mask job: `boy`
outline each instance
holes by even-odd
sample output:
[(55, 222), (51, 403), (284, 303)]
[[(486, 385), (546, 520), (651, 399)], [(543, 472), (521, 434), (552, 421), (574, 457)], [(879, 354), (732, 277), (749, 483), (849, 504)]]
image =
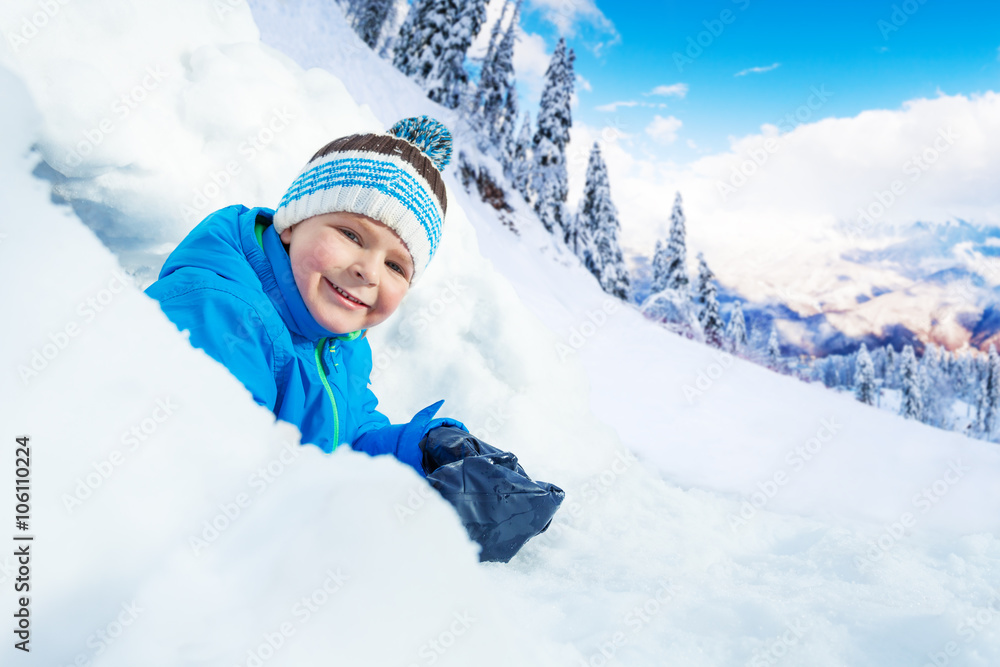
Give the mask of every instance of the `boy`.
[(392, 454), (424, 476), (420, 440), (437, 426), (466, 427), (453, 419), (434, 418), (443, 400), (422, 409), (408, 424), (394, 425), (376, 409), (377, 399), (368, 387), (372, 358), (365, 331), (387, 319), (426, 268), (439, 244), (447, 203), (441, 172), (451, 157), (451, 134), (438, 122), (425, 116), (401, 120), (386, 134), (360, 134), (334, 140), (316, 153), (285, 193), (276, 210), (232, 206), (213, 213), (192, 230), (165, 262), (157, 281), (146, 290), (180, 329), (190, 329), (190, 341), (228, 368), (249, 390), (255, 400), (300, 429), (303, 443), (313, 443), (328, 453), (342, 443), (372, 455)]

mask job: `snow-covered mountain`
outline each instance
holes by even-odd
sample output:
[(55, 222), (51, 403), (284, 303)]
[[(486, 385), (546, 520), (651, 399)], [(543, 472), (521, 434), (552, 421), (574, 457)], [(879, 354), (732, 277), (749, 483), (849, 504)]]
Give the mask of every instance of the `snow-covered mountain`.
[[(0, 409), (9, 449), (0, 460), (0, 478), (14, 479), (14, 436), (31, 435), (32, 533), (31, 654), (4, 645), (4, 664), (207, 665), (718, 665), (777, 664), (903, 666), (955, 659), (983, 667), (1000, 661), (998, 538), (1000, 453), (995, 446), (907, 421), (674, 336), (608, 294), (514, 197), (510, 201), (516, 234), (448, 169), (449, 208), (444, 241), (427, 274), (393, 318), (371, 332), (380, 408), (397, 422), (435, 399), (490, 443), (515, 451), (531, 475), (561, 485), (568, 495), (551, 528), (508, 564), (482, 564), (449, 507), (403, 464), (340, 449), (332, 457), (298, 444), (298, 433), (258, 406), (228, 372), (190, 344), (140, 291), (164, 257), (205, 212), (229, 203), (273, 204), (310, 154), (332, 136), (387, 127), (401, 117), (430, 112), (456, 128), (460, 149), (476, 154), (459, 121), (357, 40), (333, 3), (308, 0), (272, 4), (183, 0), (126, 5), (110, 0), (76, 0), (35, 25), (37, 2), (12, 0), (0, 10), (2, 32), (31, 35), (2, 53), (4, 142), (0, 143), (0, 284), (7, 313)], [(0, 556), (0, 585), (11, 591), (15, 562)]]
[(831, 247), (843, 248), (850, 237), (854, 249), (812, 257), (816, 272), (803, 275), (801, 267), (761, 266), (762, 279), (755, 286), (737, 285), (721, 291), (720, 299), (724, 302), (750, 294), (752, 299), (746, 306), (749, 321), (766, 323), (775, 320), (790, 354), (838, 354), (855, 351), (863, 341), (871, 347), (892, 343), (897, 350), (910, 343), (920, 350), (929, 342), (954, 350), (967, 346), (985, 350), (1000, 334), (1000, 228), (958, 220), (945, 224), (916, 223), (897, 227), (878, 226), (861, 232), (855, 227), (844, 227), (841, 243), (831, 243)]

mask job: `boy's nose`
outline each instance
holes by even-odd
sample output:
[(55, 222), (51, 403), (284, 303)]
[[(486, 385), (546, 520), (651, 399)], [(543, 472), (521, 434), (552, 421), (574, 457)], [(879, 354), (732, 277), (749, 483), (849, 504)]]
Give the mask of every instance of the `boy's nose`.
[(353, 270), (356, 276), (363, 284), (370, 285), (377, 284), (378, 278), (377, 263), (377, 258), (367, 257), (362, 257), (357, 260), (353, 267)]

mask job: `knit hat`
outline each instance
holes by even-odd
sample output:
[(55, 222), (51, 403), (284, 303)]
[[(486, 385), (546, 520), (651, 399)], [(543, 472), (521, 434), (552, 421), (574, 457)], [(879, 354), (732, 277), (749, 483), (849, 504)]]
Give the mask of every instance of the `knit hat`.
[(319, 150), (302, 170), (282, 198), (272, 220), (277, 233), (313, 216), (334, 212), (346, 212), (362, 214), (381, 222), (396, 232), (411, 254), (414, 264), (411, 284), (415, 283), (434, 255), (440, 240), (447, 203), (446, 192), (441, 173), (450, 160), (452, 149), (451, 133), (433, 118), (422, 116), (399, 121), (385, 134), (358, 134), (336, 139)]

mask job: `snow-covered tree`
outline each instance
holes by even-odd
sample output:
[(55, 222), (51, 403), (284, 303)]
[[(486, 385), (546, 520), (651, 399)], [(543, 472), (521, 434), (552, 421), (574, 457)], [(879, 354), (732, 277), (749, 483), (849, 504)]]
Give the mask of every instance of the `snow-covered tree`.
[(485, 145), (501, 149), (497, 152), (503, 158), (513, 133), (518, 114), (517, 103), (517, 92), (514, 79), (513, 52), (519, 18), (520, 0), (515, 5), (513, 16), (506, 31), (501, 35), (502, 27), (506, 13), (506, 4), (500, 18), (494, 25), (487, 54), (483, 62), (476, 97), (476, 106), (474, 116), (479, 127)]
[(932, 343), (928, 343), (920, 360), (920, 368), (919, 375), (921, 394), (923, 401), (923, 415), (922, 419), (925, 423), (942, 428), (950, 428), (952, 420), (951, 407), (956, 397), (956, 392), (948, 372), (950, 354), (947, 350)]
[(352, 15), (351, 20), (352, 26), (359, 36), (370, 48), (374, 49), (378, 43), (384, 26), (393, 8), (394, 0), (354, 0), (351, 4)]
[(694, 299), (698, 306), (698, 316), (707, 342), (716, 347), (721, 347), (724, 328), (724, 324), (719, 311), (719, 306), (717, 298), (717, 288), (715, 284), (715, 276), (708, 266), (701, 252), (697, 256), (699, 264), (698, 276), (694, 294)]
[(655, 292), (659, 289), (683, 289), (687, 287), (689, 282), (686, 265), (686, 225), (681, 196), (679, 191), (676, 195), (671, 214), (671, 222), (669, 239), (665, 247), (659, 244), (653, 261), (654, 273), (653, 283)]
[(666, 288), (666, 253), (667, 245), (658, 239), (656, 243), (651, 265), (653, 274), (650, 289), (651, 293), (658, 292)]
[(983, 433), (988, 439), (997, 434), (1000, 418), (1000, 358), (994, 345), (991, 344), (988, 351), (986, 368), (984, 373), (985, 387), (984, 397), (985, 413), (983, 421)]
[(572, 121), (570, 105), (575, 83), (573, 65), (576, 55), (566, 46), (565, 39), (560, 38), (546, 72), (538, 119), (537, 130), (533, 139), (533, 152), (532, 189), (537, 197), (534, 203), (535, 209), (546, 229), (550, 232), (564, 234), (565, 216), (565, 204), (568, 192), (565, 149), (568, 142)]
[(531, 187), (532, 157), (532, 135), (530, 115), (526, 113), (517, 139), (512, 141), (513, 147), (508, 150), (509, 158), (507, 165), (507, 174), (517, 190), (522, 196), (526, 202), (530, 202), (534, 196)]
[(885, 386), (890, 387), (894, 387), (899, 386), (897, 382), (898, 378), (896, 353), (891, 343), (885, 346), (886, 358)]
[(902, 387), (902, 399), (900, 411), (904, 417), (912, 419), (921, 419), (923, 412), (923, 401), (920, 392), (917, 362), (912, 345), (905, 345), (901, 355), (900, 368), (900, 380)]
[(567, 218), (565, 241), (583, 260), (588, 269), (596, 276), (605, 292), (626, 300), (629, 288), (629, 279), (619, 242), (620, 225), (616, 208), (612, 202), (606, 165), (601, 155), (599, 144), (595, 142), (590, 154), (583, 197), (577, 217)]
[(428, 92), (428, 97), (449, 108), (457, 108), (467, 92), (468, 78), (464, 63), (467, 52), (486, 17), (486, 0), (472, 0), (460, 3), (456, 0), (416, 0), (410, 9), (396, 42), (394, 65), (404, 73), (418, 81)]
[(876, 401), (876, 394), (877, 390), (874, 364), (868, 352), (866, 344), (862, 343), (857, 355), (855, 380), (854, 382), (856, 399), (868, 405), (874, 405)]
[(767, 358), (768, 366), (775, 370), (779, 370), (782, 365), (779, 340), (776, 329), (773, 325), (771, 331), (767, 345)]
[(727, 326), (726, 335), (729, 350), (735, 354), (741, 354), (746, 349), (748, 342), (748, 338), (745, 320), (742, 309), (741, 302), (736, 300)]
[(463, 2), (454, 2), (449, 3), (454, 9), (455, 21), (452, 25), (442, 46), (442, 53), (436, 68), (428, 82), (428, 97), (448, 108), (457, 109), (468, 94), (468, 73), (465, 67), (466, 54), (479, 31), (486, 18), (486, 0), (467, 0)]
[(442, 29), (438, 26), (443, 26), (448, 20), (446, 0), (414, 0), (396, 39), (393, 60), (394, 66), (408, 76), (423, 84), (434, 69), (436, 62), (441, 55), (442, 39)]

